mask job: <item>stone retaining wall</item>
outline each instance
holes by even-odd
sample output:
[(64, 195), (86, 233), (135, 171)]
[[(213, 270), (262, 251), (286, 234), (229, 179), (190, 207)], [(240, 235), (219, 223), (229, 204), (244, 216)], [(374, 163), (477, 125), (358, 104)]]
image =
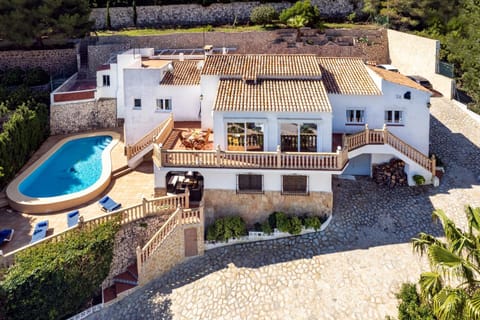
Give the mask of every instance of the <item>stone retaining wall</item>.
[(89, 130), (116, 127), (116, 99), (101, 99), (97, 101), (90, 101), (73, 103), (57, 104), (52, 105), (50, 109), (50, 129), (52, 135), (74, 133)]
[(144, 246), (158, 230), (162, 225), (164, 221), (169, 217), (161, 216), (153, 216), (141, 219), (123, 226), (116, 235), (114, 246), (114, 254), (109, 274), (103, 283), (103, 287), (109, 287), (112, 283), (113, 277), (125, 271), (128, 266), (136, 262), (136, 250), (137, 246)]
[[(174, 27), (181, 26), (216, 25), (222, 25), (249, 22), (252, 9), (262, 3), (259, 2), (236, 2), (227, 4), (213, 4), (206, 7), (197, 4), (153, 6), (137, 6), (137, 26), (142, 27)], [(326, 18), (342, 18), (354, 11), (359, 10), (362, 5), (362, 0), (312, 0), (311, 2), (318, 7), (322, 16)], [(133, 7), (116, 7), (110, 9), (110, 17), (111, 25), (113, 29), (132, 27), (134, 26), (133, 17)], [(94, 21), (94, 29), (106, 29), (106, 8), (98, 8), (92, 10), (90, 19)], [(270, 3), (278, 12), (292, 5), (292, 3), (284, 2)]]
[[(386, 30), (329, 30), (324, 34), (319, 34), (316, 29), (306, 30), (302, 42), (295, 42), (296, 30), (290, 29), (281, 29), (273, 31), (227, 32), (183, 33), (153, 36), (131, 37), (116, 36), (104, 37), (99, 37), (97, 45), (88, 47), (88, 54), (90, 75), (94, 76), (98, 67), (107, 62), (112, 55), (131, 48), (179, 49), (190, 48), (202, 48), (206, 43), (218, 48), (222, 47), (235, 48), (234, 53), (246, 54), (316, 54), (321, 56), (344, 57), (359, 57), (378, 63), (388, 63), (388, 46)], [(363, 43), (355, 40), (359, 38), (369, 39), (369, 43)], [(306, 43), (307, 39), (313, 41), (313, 45)], [(350, 45), (344, 45), (347, 38)]]
[(177, 264), (183, 261), (185, 257), (184, 229), (181, 227), (177, 227), (169, 235), (160, 246), (149, 258), (146, 262), (143, 267), (142, 273), (139, 277), (139, 284), (140, 286), (145, 284), (169, 270)]
[(19, 67), (23, 69), (36, 67), (40, 67), (46, 71), (53, 75), (62, 75), (67, 76), (77, 72), (77, 56), (76, 51), (73, 47), (69, 49), (39, 50), (24, 50), (0, 51), (0, 69), (15, 67)]
[(205, 224), (209, 225), (216, 219), (220, 217), (240, 215), (246, 222), (250, 226), (257, 222), (263, 222), (273, 211), (282, 211), (288, 214), (293, 214), (302, 215), (306, 213), (317, 215), (331, 215), (333, 206), (333, 193), (321, 192), (312, 192), (307, 196), (297, 196), (283, 195), (279, 192), (266, 191), (262, 194), (237, 194), (236, 191), (222, 190), (205, 190), (204, 195), (204, 202)]

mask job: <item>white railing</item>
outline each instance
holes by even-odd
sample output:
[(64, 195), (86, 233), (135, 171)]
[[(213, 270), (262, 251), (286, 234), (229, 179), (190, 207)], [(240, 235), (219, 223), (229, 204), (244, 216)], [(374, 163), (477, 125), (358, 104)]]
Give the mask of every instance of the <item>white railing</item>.
[(173, 118), (173, 114), (171, 114), (167, 119), (163, 121), (156, 127), (142, 137), (139, 141), (132, 145), (126, 145), (127, 156), (128, 161), (129, 160), (154, 143), (161, 143), (163, 144), (173, 129), (174, 123)]
[(312, 153), (300, 152), (281, 152), (279, 146), (276, 152), (254, 152), (232, 151), (223, 151), (218, 146), (216, 150), (202, 151), (204, 150), (169, 150), (163, 149), (158, 145), (154, 145), (154, 151), (153, 156), (155, 164), (160, 167), (207, 167), (230, 168), (247, 168), (270, 169), (306, 169), (329, 170), (342, 170), (348, 159), (345, 149), (333, 153), (321, 152)]

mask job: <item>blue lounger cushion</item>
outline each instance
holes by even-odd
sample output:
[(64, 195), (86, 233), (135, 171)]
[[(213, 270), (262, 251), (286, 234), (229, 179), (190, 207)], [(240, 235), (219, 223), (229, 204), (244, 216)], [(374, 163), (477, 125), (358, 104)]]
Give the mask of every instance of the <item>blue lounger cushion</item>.
[(107, 211), (113, 211), (120, 208), (121, 206), (121, 204), (116, 202), (108, 196), (106, 196), (99, 200), (99, 203), (102, 208), (102, 210)]
[(78, 224), (79, 218), (79, 210), (75, 210), (67, 214), (67, 224), (68, 228), (70, 228)]
[(4, 243), (5, 242), (11, 241), (12, 238), (14, 233), (14, 229), (4, 229), (0, 231), (0, 244)]
[(48, 224), (48, 220), (43, 220), (45, 221), (38, 222), (35, 226), (34, 231), (32, 237), (31, 243), (37, 242), (38, 241), (46, 237), (47, 232), (49, 223)]

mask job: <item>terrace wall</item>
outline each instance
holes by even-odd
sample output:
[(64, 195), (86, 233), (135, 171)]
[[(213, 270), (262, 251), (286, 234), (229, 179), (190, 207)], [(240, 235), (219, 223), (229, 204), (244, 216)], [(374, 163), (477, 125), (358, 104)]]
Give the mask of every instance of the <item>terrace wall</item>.
[(97, 101), (93, 100), (60, 104), (52, 104), (50, 111), (50, 127), (52, 135), (74, 133), (89, 130), (107, 128), (111, 128), (116, 126), (116, 99), (101, 99)]
[[(233, 2), (235, 3), (224, 4), (217, 3), (205, 7), (198, 4), (182, 5), (146, 6), (137, 6), (137, 26), (142, 27), (147, 27), (151, 26), (160, 27), (170, 26), (171, 27), (183, 26), (214, 25), (222, 25), (249, 22), (252, 9), (261, 4), (260, 2)], [(352, 12), (362, 7), (362, 0), (338, 0), (334, 1), (326, 0), (312, 0), (312, 4), (316, 5), (319, 9), (322, 16), (330, 18), (342, 18)], [(113, 29), (132, 27), (134, 26), (133, 17), (133, 7), (117, 7), (115, 8), (110, 8), (110, 13), (111, 25)], [(92, 9), (90, 19), (94, 21), (94, 29), (106, 29), (106, 8)], [(269, 3), (279, 12), (292, 5), (292, 3), (284, 2), (279, 2), (275, 3)]]
[(288, 214), (295, 214), (300, 216), (306, 213), (319, 216), (324, 215), (331, 215), (333, 206), (333, 193), (329, 192), (310, 192), (308, 196), (283, 195), (277, 191), (266, 191), (261, 194), (237, 194), (236, 191), (224, 190), (213, 190), (209, 189), (204, 192), (204, 202), (205, 224), (209, 225), (216, 219), (221, 217), (238, 215), (242, 217), (248, 225), (252, 225), (257, 222), (264, 222), (273, 211), (282, 211)]
[(16, 67), (19, 67), (23, 69), (36, 67), (40, 67), (51, 74), (56, 75), (62, 75), (66, 76), (75, 73), (77, 70), (77, 56), (75, 48), (68, 49), (38, 50), (24, 50), (0, 51), (0, 69)]

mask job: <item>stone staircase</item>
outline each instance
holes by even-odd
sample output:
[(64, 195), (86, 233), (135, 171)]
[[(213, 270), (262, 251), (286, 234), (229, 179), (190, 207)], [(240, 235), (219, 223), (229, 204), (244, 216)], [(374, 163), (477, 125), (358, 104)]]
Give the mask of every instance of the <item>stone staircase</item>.
[(134, 170), (127, 165), (125, 165), (112, 171), (112, 177), (113, 179), (117, 179), (133, 171)]
[(126, 271), (119, 274), (113, 278), (113, 284), (109, 287), (105, 288), (102, 293), (103, 301), (104, 304), (113, 301), (123, 293), (138, 286), (138, 277), (137, 264), (135, 263), (126, 268)]

